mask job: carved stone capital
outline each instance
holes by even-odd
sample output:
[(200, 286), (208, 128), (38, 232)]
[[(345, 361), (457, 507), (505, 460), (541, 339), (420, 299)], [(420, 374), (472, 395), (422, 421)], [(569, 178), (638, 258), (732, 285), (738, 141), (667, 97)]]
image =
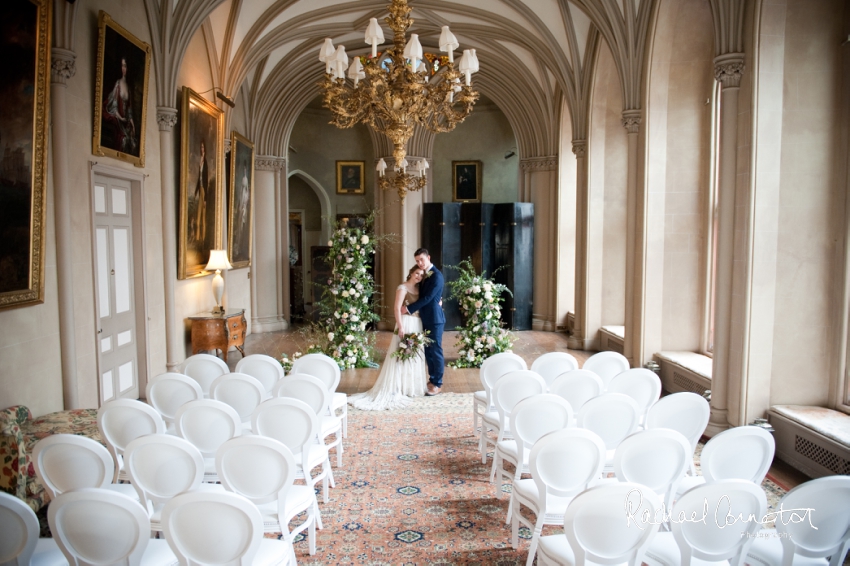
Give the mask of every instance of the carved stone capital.
[(557, 170), (558, 166), (558, 156), (547, 156), (543, 157), (537, 157), (522, 159), (520, 162), (520, 169), (523, 171), (544, 171)]
[(52, 48), (51, 75), (51, 81), (56, 84), (67, 85), (67, 80), (75, 75), (76, 69), (75, 62), (76, 56), (74, 52), (65, 49), (57, 48)]
[(715, 71), (715, 77), (722, 85), (724, 89), (729, 88), (739, 88), (744, 68), (745, 68), (743, 53), (731, 53), (719, 56), (714, 59)]
[(642, 120), (640, 110), (628, 110), (623, 112), (621, 122), (628, 134), (635, 134), (639, 132), (639, 128)]
[(177, 121), (177, 111), (175, 108), (165, 107), (157, 107), (157, 116), (156, 116), (160, 131), (171, 132)]
[(587, 151), (587, 140), (572, 140), (572, 152), (575, 154), (576, 158), (582, 158), (586, 157)]
[(284, 169), (286, 164), (285, 158), (273, 156), (257, 156), (255, 159), (255, 169), (259, 171), (267, 171), (278, 172)]
[(231, 139), (225, 138), (224, 141), (224, 148), (225, 154), (229, 154), (231, 150)]

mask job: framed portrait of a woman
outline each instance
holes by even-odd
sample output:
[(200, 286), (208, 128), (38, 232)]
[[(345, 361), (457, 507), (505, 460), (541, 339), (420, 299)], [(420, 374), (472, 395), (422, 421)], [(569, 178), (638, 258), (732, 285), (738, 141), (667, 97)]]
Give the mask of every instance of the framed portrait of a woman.
[(209, 274), (204, 268), (208, 262), (211, 249), (222, 249), (222, 233), (224, 172), (224, 119), (222, 111), (202, 96), (185, 86), (182, 90), (181, 119), (181, 150), (178, 259), (178, 280)]
[(136, 166), (143, 167), (145, 158), (145, 132), (149, 71), (151, 56), (151, 46), (140, 40), (114, 21), (107, 13), (100, 11), (99, 17), (98, 55), (96, 71), (93, 151), (95, 155), (108, 156), (132, 163)]
[(254, 163), (254, 144), (234, 130), (231, 135), (229, 190), (228, 250), (230, 261), (234, 269), (251, 266), (251, 258), (253, 211)]

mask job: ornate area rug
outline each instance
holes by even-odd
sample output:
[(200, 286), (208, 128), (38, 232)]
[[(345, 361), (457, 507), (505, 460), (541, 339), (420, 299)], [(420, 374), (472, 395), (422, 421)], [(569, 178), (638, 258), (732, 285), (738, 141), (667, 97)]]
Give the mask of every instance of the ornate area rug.
[[(486, 466), (481, 464), (472, 427), (472, 394), (443, 393), (439, 397), (415, 399), (411, 406), (399, 411), (366, 412), (349, 409), (349, 436), (345, 441), (344, 468), (333, 468), (337, 486), (330, 490), (328, 504), (320, 504), (325, 529), (317, 532), (317, 554), (309, 557), (307, 541), (299, 536), (295, 546), (299, 564), (347, 564), (386, 565), (392, 564), (445, 565), (453, 564), (510, 565), (525, 563), (531, 532), (521, 528), (520, 550), (510, 549), (510, 527), (504, 524), (511, 488), (506, 484), (502, 497), (497, 496), (497, 485), (489, 483), (490, 457)], [(768, 479), (765, 484), (769, 503), (774, 506), (785, 491)], [(563, 532), (554, 526), (544, 528), (543, 535)]]

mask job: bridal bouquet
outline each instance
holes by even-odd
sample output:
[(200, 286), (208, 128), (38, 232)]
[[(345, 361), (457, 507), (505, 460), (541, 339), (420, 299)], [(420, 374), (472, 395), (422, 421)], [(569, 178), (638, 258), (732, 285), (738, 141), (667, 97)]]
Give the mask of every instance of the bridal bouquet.
[(405, 362), (422, 356), (424, 347), (434, 341), (427, 337), (428, 331), (420, 333), (412, 333), (404, 334), (400, 339), (398, 349), (391, 355), (401, 361)]

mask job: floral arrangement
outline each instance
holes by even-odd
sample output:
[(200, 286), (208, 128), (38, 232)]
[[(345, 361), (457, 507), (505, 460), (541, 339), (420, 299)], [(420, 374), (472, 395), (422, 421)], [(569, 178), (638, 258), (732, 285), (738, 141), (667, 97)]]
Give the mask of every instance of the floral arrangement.
[(403, 362), (419, 358), (424, 356), (424, 347), (434, 341), (428, 337), (429, 331), (425, 331), (420, 333), (413, 333), (403, 334), (400, 338), (398, 349), (391, 355)]
[(448, 283), (451, 292), (450, 296), (457, 299), (464, 319), (464, 326), (460, 328), (457, 343), (460, 358), (449, 365), (456, 368), (479, 368), (485, 359), (497, 353), (509, 351), (515, 339), (513, 335), (503, 327), (500, 321), (502, 294), (510, 291), (505, 285), (499, 284), (485, 277), (485, 273), (478, 276), (470, 260), (464, 260), (455, 268), (459, 273), (458, 279)]
[(295, 352), (290, 359), (287, 354), (283, 353), (279, 360), (283, 368), (286, 375), (290, 374), (292, 370), (294, 362), (298, 359), (303, 355), (301, 352)]
[(367, 218), (363, 228), (337, 225), (328, 244), (330, 248), (325, 260), (333, 265), (332, 274), (318, 304), (320, 317), (319, 326), (322, 345), (312, 346), (336, 360), (341, 369), (360, 367), (374, 367), (371, 357), (371, 336), (366, 332), (367, 324), (378, 321), (380, 317), (373, 309), (370, 301), (374, 293), (374, 281), (368, 271), (368, 265), (376, 249), (376, 241), (372, 232), (375, 212)]

